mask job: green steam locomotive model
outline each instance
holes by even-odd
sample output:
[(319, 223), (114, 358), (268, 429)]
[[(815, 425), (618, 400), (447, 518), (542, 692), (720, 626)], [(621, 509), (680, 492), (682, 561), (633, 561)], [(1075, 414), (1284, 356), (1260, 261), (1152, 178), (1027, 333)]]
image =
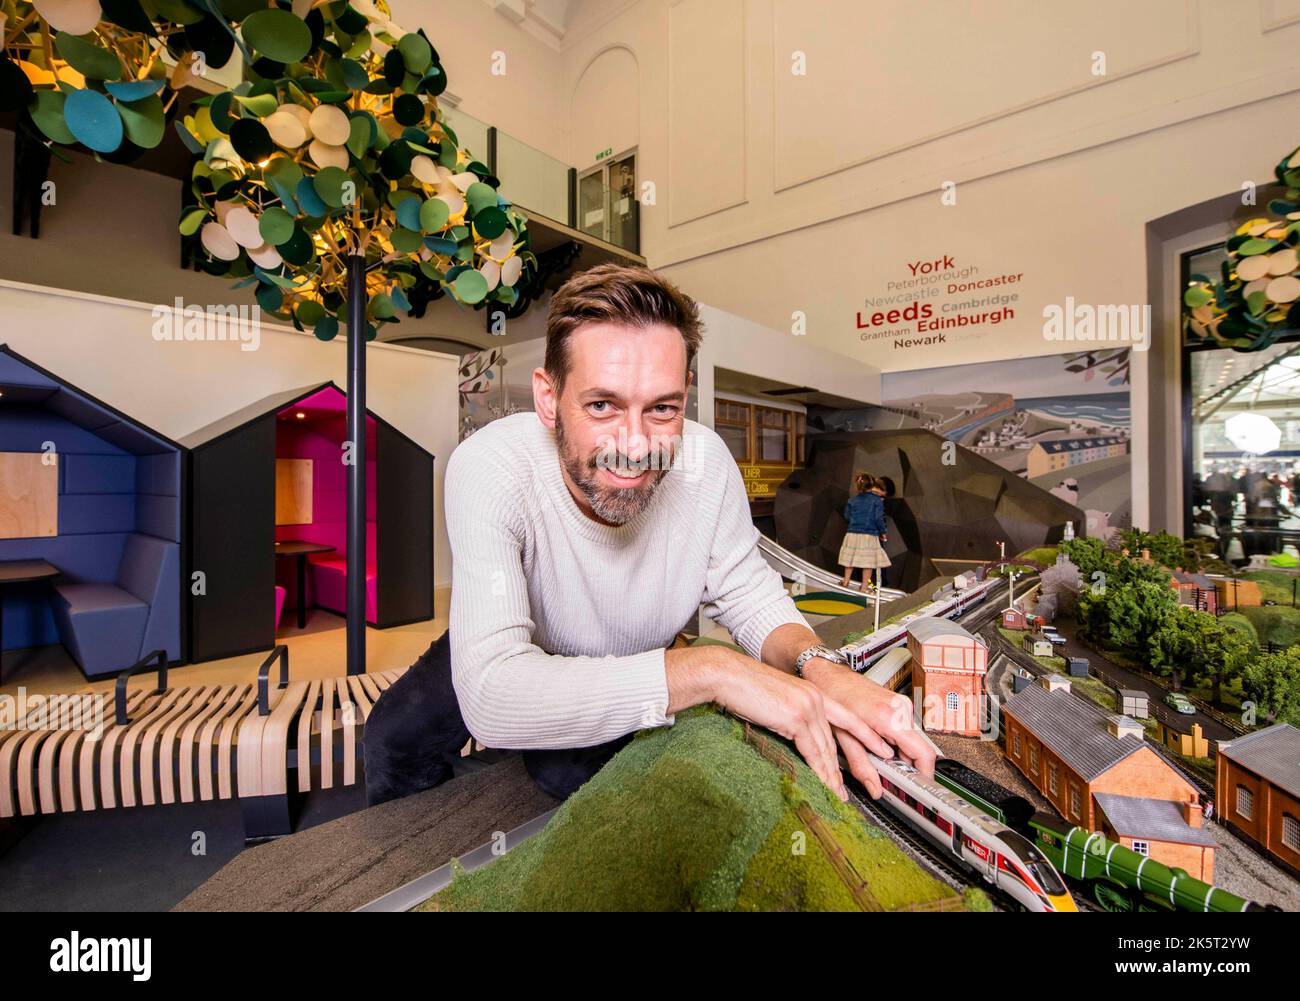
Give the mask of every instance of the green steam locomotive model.
[(1072, 886), (1077, 897), (1085, 897), (1107, 911), (1170, 911), (1225, 912), (1272, 911), (1278, 908), (1248, 900), (1194, 878), (1182, 869), (1168, 867), (1094, 832), (1064, 822), (1045, 813), (1035, 811), (1031, 803), (952, 759), (940, 759), (936, 764), (936, 781), (1029, 839)]

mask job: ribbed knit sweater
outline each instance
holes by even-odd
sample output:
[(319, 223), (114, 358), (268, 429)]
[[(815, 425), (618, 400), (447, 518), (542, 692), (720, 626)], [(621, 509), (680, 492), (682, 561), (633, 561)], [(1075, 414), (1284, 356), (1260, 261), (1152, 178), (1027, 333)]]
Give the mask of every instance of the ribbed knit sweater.
[(446, 518), (453, 559), (450, 628), (453, 682), (466, 726), (484, 746), (515, 749), (583, 747), (602, 743), (637, 729), (670, 725), (664, 651), (702, 605), (756, 659), (768, 634), (783, 623), (805, 623), (775, 571), (761, 558), (740, 472), (725, 444), (712, 430), (687, 419), (677, 457), (645, 509), (623, 526), (609, 527), (584, 515), (564, 482), (554, 434), (531, 411), (493, 421), (458, 446), (448, 463), (445, 485)]

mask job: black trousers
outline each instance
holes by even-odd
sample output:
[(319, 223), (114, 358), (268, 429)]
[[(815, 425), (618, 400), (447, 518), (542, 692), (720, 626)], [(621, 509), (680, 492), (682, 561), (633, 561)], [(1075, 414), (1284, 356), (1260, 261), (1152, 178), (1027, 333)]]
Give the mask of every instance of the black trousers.
[[(397, 682), (383, 692), (366, 720), (364, 739), (365, 778), (368, 804), (373, 805), (412, 794), (439, 785), (452, 777), (453, 764), (471, 735), (462, 718), (451, 676), (449, 634), (444, 632)], [(632, 738), (632, 733), (608, 743), (585, 748), (523, 751), (525, 768), (541, 790), (560, 800), (568, 798)]]

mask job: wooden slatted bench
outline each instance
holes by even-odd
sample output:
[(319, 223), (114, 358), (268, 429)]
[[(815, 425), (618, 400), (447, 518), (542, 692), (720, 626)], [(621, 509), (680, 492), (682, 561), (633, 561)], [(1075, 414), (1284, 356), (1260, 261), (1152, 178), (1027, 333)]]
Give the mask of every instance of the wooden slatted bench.
[[(118, 676), (111, 719), (104, 711), (105, 694), (88, 690), (68, 696), (51, 696), (0, 732), (0, 818), (236, 798), (240, 799), (247, 840), (255, 841), (287, 834), (291, 831), (290, 798), (313, 789), (356, 784), (365, 722), (376, 700), (407, 668), (372, 674), (289, 682), (287, 646), (280, 645), (260, 666), (256, 684), (221, 684), (168, 688), (165, 652), (155, 651)], [(156, 669), (157, 687), (128, 687), (131, 676)], [(279, 682), (271, 686), (271, 668), (279, 661)]]

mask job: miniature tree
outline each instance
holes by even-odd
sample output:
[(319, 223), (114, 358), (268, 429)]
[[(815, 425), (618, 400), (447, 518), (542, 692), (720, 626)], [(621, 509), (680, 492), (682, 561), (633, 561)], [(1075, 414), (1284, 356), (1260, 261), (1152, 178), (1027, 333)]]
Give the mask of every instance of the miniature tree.
[(1255, 704), (1258, 712), (1267, 722), (1286, 722), (1300, 727), (1300, 648), (1292, 647), (1280, 652), (1263, 654), (1245, 667), (1242, 674), (1242, 688)]

